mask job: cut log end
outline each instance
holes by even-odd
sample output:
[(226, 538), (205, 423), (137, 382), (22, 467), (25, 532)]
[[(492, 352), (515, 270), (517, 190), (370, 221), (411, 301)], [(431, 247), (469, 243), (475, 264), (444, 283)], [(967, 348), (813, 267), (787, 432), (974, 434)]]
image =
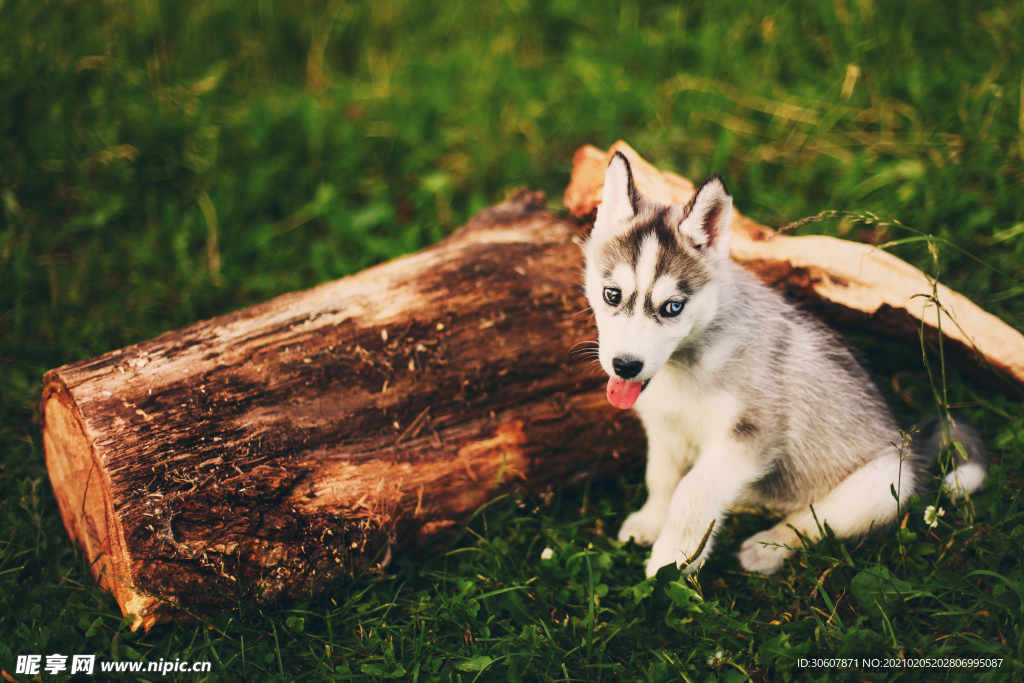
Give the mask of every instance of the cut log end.
[(130, 578), (131, 572), (120, 525), (117, 520), (106, 470), (98, 461), (79, 410), (57, 373), (49, 372), (44, 381), (43, 404), (43, 439), (48, 471), (65, 529), (71, 538), (76, 540), (90, 567), (92, 573), (103, 587), (111, 591), (118, 603), (125, 606), (125, 614), (136, 614), (133, 630), (143, 626), (148, 630), (162, 618), (161, 601), (136, 590)]

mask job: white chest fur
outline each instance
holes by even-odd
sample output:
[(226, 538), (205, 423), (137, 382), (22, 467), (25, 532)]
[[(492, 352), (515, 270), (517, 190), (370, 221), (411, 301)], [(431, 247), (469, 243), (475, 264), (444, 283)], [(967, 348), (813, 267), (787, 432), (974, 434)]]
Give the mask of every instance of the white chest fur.
[(697, 458), (712, 443), (727, 438), (738, 417), (739, 401), (734, 395), (721, 389), (708, 386), (698, 380), (696, 376), (667, 365), (650, 383), (641, 395), (635, 408), (644, 425), (650, 445), (649, 457), (669, 456), (676, 468), (685, 471), (691, 467)]

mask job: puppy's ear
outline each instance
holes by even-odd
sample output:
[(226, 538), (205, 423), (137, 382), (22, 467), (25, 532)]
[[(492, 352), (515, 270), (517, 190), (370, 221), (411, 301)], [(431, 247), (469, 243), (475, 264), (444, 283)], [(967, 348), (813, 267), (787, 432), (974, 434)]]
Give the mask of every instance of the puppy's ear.
[(732, 199), (724, 183), (719, 175), (715, 174), (704, 181), (684, 209), (684, 217), (679, 227), (682, 232), (692, 240), (699, 250), (706, 251), (728, 256), (731, 235)]
[(594, 232), (614, 233), (627, 221), (636, 215), (640, 198), (635, 186), (629, 162), (621, 152), (616, 152), (607, 167), (603, 189), (602, 202), (599, 206), (595, 223)]

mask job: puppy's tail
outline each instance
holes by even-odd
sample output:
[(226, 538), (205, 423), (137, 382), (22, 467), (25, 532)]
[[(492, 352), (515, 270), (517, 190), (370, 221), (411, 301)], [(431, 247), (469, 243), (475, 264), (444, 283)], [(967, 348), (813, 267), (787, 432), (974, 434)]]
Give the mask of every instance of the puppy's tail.
[[(937, 415), (928, 418), (919, 426), (919, 453), (929, 455), (937, 460), (948, 458), (950, 465), (944, 478), (944, 488), (955, 498), (980, 491), (989, 466), (988, 456), (983, 439), (976, 429), (965, 420), (952, 417), (949, 421), (949, 430), (945, 428), (946, 420)], [(951, 444), (958, 441), (967, 457), (966, 461), (959, 449)]]

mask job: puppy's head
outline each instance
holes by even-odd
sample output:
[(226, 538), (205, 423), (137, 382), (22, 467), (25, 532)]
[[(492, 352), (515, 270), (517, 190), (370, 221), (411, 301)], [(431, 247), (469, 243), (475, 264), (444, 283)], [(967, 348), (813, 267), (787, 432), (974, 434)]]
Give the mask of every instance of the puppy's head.
[(620, 408), (632, 407), (646, 383), (660, 371), (675, 351), (714, 317), (718, 296), (715, 277), (729, 253), (732, 200), (721, 178), (715, 174), (703, 182), (688, 204), (665, 206), (646, 199), (637, 190), (627, 158), (617, 151), (606, 171), (603, 197), (590, 239), (586, 245), (586, 293), (596, 318), (599, 334), (599, 361), (609, 376), (608, 399)]

